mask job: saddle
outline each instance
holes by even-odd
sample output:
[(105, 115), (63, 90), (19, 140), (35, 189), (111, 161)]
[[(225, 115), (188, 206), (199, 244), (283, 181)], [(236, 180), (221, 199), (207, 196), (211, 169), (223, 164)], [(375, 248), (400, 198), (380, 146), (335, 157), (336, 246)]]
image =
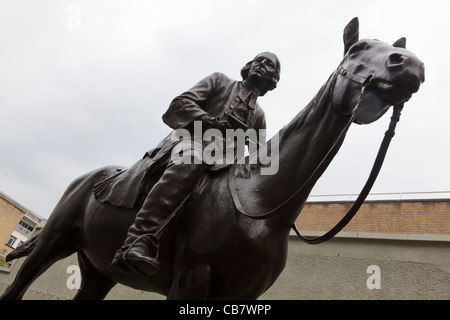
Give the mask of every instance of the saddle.
[[(146, 196), (161, 177), (167, 164), (168, 160), (163, 158), (156, 162), (152, 157), (145, 157), (129, 168), (118, 166), (112, 166), (103, 168), (100, 173), (96, 178), (94, 182), (93, 192), (97, 200), (103, 203), (107, 203), (116, 207), (131, 208), (139, 208), (142, 204)], [(198, 191), (204, 180), (208, 175), (208, 172), (219, 172), (230, 168), (232, 165), (214, 165), (208, 166), (207, 171), (204, 178), (201, 178), (197, 186), (193, 191)]]
[(103, 168), (100, 173), (96, 178), (94, 182), (93, 192), (97, 200), (103, 203), (108, 203), (116, 207), (131, 208), (137, 208), (145, 198), (145, 195), (160, 178), (166, 165), (168, 160), (163, 157), (156, 160), (151, 153), (147, 153), (144, 157), (129, 168), (118, 166), (111, 166)]
[(104, 168), (101, 173), (96, 179), (94, 184), (93, 191), (96, 199), (102, 203), (108, 203), (116, 207), (133, 208), (136, 206), (136, 201), (138, 197), (139, 189), (134, 182), (137, 182), (137, 176), (133, 176), (127, 168), (113, 166), (111, 167)]

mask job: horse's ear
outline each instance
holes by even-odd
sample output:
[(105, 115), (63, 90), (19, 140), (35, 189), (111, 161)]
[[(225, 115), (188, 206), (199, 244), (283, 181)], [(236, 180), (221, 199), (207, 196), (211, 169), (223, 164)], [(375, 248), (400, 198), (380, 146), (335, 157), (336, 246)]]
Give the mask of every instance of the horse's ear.
[(344, 30), (343, 38), (344, 42), (344, 55), (348, 52), (349, 48), (359, 40), (359, 20), (356, 16), (348, 23)]
[(404, 48), (406, 48), (406, 39), (407, 38), (403, 37), (399, 39), (393, 44), (393, 47)]

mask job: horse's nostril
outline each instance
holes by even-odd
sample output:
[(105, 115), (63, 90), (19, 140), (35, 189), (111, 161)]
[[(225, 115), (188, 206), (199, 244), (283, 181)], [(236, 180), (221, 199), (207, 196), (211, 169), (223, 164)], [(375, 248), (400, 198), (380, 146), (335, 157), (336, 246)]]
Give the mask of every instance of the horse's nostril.
[(424, 63), (421, 63), (419, 70), (419, 76), (422, 83), (426, 82), (425, 81), (425, 70)]
[(404, 61), (404, 57), (400, 54), (396, 53), (389, 55), (389, 60), (388, 65), (391, 66), (397, 66), (403, 64)]

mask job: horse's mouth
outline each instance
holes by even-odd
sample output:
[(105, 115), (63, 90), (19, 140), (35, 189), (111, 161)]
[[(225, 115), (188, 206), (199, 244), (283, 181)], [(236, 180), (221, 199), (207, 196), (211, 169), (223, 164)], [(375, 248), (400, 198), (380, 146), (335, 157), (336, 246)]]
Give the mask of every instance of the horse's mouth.
[(395, 105), (404, 102), (408, 101), (412, 96), (415, 93), (419, 90), (420, 84), (418, 85), (411, 83), (404, 82), (398, 83), (391, 82), (385, 81), (379, 81), (376, 86), (376, 87), (385, 102), (386, 101), (389, 105)]

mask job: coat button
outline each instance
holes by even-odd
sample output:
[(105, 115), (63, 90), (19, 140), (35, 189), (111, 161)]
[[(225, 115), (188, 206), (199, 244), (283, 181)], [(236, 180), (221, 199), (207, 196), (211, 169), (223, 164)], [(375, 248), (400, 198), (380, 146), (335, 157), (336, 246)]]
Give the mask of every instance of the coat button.
[(239, 97), (235, 97), (234, 101), (235, 100), (237, 102), (241, 101), (240, 100), (240, 98)]
[(233, 105), (228, 106), (231, 108), (229, 109), (232, 109), (236, 107)]

